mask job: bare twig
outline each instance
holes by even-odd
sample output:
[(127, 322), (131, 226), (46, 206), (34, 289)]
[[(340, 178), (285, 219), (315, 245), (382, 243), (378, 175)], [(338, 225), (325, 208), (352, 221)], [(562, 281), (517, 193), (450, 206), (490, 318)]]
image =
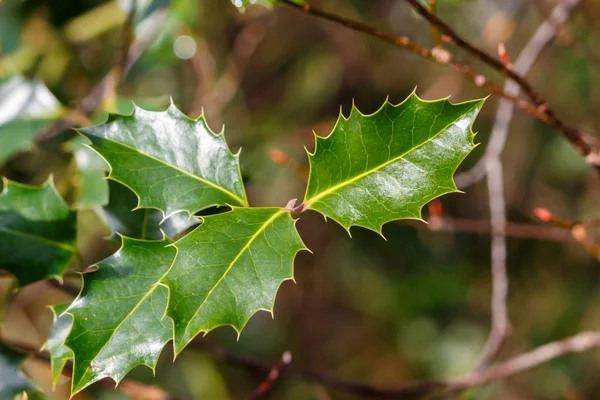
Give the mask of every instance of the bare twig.
[[(600, 332), (582, 332), (574, 336), (546, 344), (503, 362), (498, 363), (490, 367), (456, 378), (443, 381), (428, 381), (403, 384), (397, 387), (387, 388), (379, 388), (374, 386), (353, 381), (344, 380), (333, 376), (311, 372), (300, 372), (290, 368), (281, 371), (281, 375), (309, 382), (314, 382), (342, 392), (352, 393), (356, 395), (395, 399), (408, 398), (427, 395), (448, 393), (478, 386), (523, 372), (551, 360), (568, 354), (584, 352), (600, 346)], [(269, 371), (272, 366), (262, 361), (232, 353), (226, 350), (197, 342), (191, 342), (194, 347), (232, 365), (240, 366), (253, 371)]]
[[(540, 54), (557, 35), (557, 27), (565, 23), (571, 13), (580, 0), (575, 0), (562, 3), (555, 7), (548, 19), (539, 27), (520, 53), (512, 68), (514, 72), (524, 75), (529, 71)], [(457, 175), (455, 179), (458, 186), (463, 189), (485, 178), (488, 160), (500, 157), (506, 143), (508, 128), (513, 116), (514, 105), (501, 99), (496, 115), (495, 122), (484, 156), (474, 167), (467, 171)], [(517, 83), (509, 80), (505, 85), (503, 91), (518, 98), (521, 88)]]
[[(121, 59), (116, 68), (109, 71), (97, 86), (95, 86), (89, 94), (79, 102), (75, 108), (75, 112), (58, 121), (45, 130), (39, 137), (41, 141), (46, 141), (65, 131), (78, 125), (82, 116), (89, 116), (101, 105), (103, 100), (127, 75), (144, 50), (150, 43), (160, 29), (155, 29), (149, 35), (139, 38), (131, 42), (129, 29), (125, 28), (123, 32), (124, 37), (122, 50)], [(155, 27), (159, 28), (166, 17), (165, 10), (156, 10), (151, 18), (155, 18)], [(126, 50), (127, 56), (122, 55)]]
[(289, 351), (285, 351), (282, 355), (280, 361), (271, 368), (266, 378), (262, 381), (251, 395), (247, 397), (247, 400), (256, 400), (264, 396), (271, 388), (280, 375), (283, 370), (290, 364), (292, 360), (292, 356)]
[(389, 33), (378, 30), (366, 24), (339, 16), (309, 5), (301, 5), (291, 0), (277, 0), (280, 2), (308, 14), (331, 21), (356, 31), (361, 32), (410, 51), (422, 57), (443, 65), (448, 65), (452, 67), (476, 85), (485, 89), (492, 93), (508, 100), (512, 102), (525, 111), (537, 118), (547, 122), (549, 121), (548, 117), (535, 106), (528, 102), (506, 93), (498, 86), (481, 74), (475, 72), (470, 67), (455, 60), (451, 54), (445, 49), (441, 47), (437, 47), (430, 49), (413, 42), (407, 36), (395, 36)]
[[(368, 25), (336, 15), (309, 5), (302, 5), (291, 0), (277, 0), (281, 3), (311, 15), (325, 19), (342, 25), (350, 29), (364, 33), (408, 50), (423, 57), (441, 64), (448, 64), (478, 86), (484, 88), (492, 93), (510, 101), (520, 108), (534, 116), (556, 127), (562, 134), (597, 172), (600, 173), (600, 154), (598, 149), (586, 141), (586, 135), (579, 129), (569, 126), (558, 117), (548, 104), (525, 78), (506, 66), (499, 60), (466, 41), (444, 22), (432, 13), (417, 0), (405, 0), (432, 25), (445, 35), (449, 42), (453, 43), (472, 54), (491, 67), (517, 83), (520, 88), (534, 101), (533, 105), (504, 91), (484, 76), (475, 72), (468, 66), (457, 61), (447, 50), (437, 47), (432, 50), (411, 41), (408, 37), (402, 36), (397, 37), (388, 33), (380, 31)], [(578, 0), (565, 0), (571, 2)]]
[[(447, 217), (443, 218), (428, 219), (428, 225), (417, 221), (407, 220), (396, 221), (400, 224), (413, 226), (432, 231), (460, 233), (472, 233), (491, 234), (493, 229), (490, 221), (459, 218), (452, 218)], [(508, 237), (524, 239), (533, 239), (545, 241), (561, 242), (565, 242), (573, 240), (569, 230), (559, 227), (546, 227), (530, 224), (507, 222), (504, 233)]]

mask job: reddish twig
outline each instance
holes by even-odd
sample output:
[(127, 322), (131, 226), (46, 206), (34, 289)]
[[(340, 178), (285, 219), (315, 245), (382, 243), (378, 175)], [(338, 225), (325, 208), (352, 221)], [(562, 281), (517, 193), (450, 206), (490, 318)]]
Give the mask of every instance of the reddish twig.
[(292, 356), (289, 351), (285, 351), (282, 355), (280, 361), (271, 368), (266, 378), (259, 384), (255, 390), (251, 395), (247, 397), (247, 400), (256, 400), (262, 397), (271, 389), (273, 385), (280, 375), (283, 370), (290, 364), (292, 360)]
[(345, 27), (377, 38), (393, 45), (403, 48), (431, 61), (444, 65), (449, 65), (476, 85), (485, 89), (492, 93), (508, 100), (512, 102), (525, 111), (537, 118), (547, 122), (549, 121), (548, 117), (535, 106), (528, 102), (506, 93), (498, 86), (481, 74), (474, 72), (470, 67), (455, 60), (451, 54), (445, 49), (441, 47), (437, 47), (430, 49), (413, 42), (407, 36), (396, 36), (386, 32), (378, 30), (366, 24), (339, 16), (309, 5), (301, 5), (291, 0), (277, 0), (280, 2), (293, 8), (314, 16), (339, 24)]
[[(430, 218), (427, 225), (417, 221), (405, 220), (396, 221), (400, 224), (414, 226), (432, 231), (460, 233), (492, 234), (493, 229), (489, 220), (477, 220), (461, 218), (446, 218)], [(547, 227), (522, 223), (512, 223), (510, 222), (506, 224), (504, 234), (508, 237), (523, 239), (532, 239), (545, 241), (564, 242), (573, 240), (569, 230), (558, 227)]]
[[(530, 97), (537, 107), (539, 112), (545, 114), (547, 118), (547, 122), (555, 126), (562, 134), (576, 149), (581, 154), (585, 157), (587, 163), (594, 167), (599, 174), (600, 172), (600, 156), (598, 149), (594, 148), (584, 140), (584, 136), (582, 132), (576, 128), (569, 126), (556, 115), (549, 105), (527, 80), (520, 74), (516, 72), (501, 61), (495, 58), (486, 52), (470, 43), (461, 37), (456, 31), (421, 4), (418, 0), (405, 0), (425, 19), (432, 25), (435, 25), (441, 32), (449, 37), (453, 43), (467, 51), (478, 58), (486, 64), (510, 79), (517, 83), (520, 88)], [(576, 5), (580, 0), (567, 0), (563, 3)]]

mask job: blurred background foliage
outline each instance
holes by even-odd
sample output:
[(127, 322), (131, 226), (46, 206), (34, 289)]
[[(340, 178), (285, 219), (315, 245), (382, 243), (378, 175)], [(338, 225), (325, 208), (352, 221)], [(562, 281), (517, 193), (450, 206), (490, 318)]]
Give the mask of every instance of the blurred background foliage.
[[(376, 111), (387, 97), (396, 104), (414, 90), (424, 99), (450, 96), (456, 102), (488, 95), (454, 71), (365, 36), (283, 7), (270, 10), (256, 4), (241, 12), (228, 0), (36, 0), (3, 0), (0, 4), (0, 122), (9, 121), (15, 115), (26, 116), (19, 134), (0, 151), (0, 174), (20, 182), (41, 185), (51, 174), (61, 194), (80, 211), (78, 244), (83, 263), (71, 266), (74, 272), (113, 253), (119, 244), (109, 239), (111, 210), (102, 211), (110, 193), (103, 177), (106, 169), (69, 129), (47, 141), (33, 141), (34, 133), (65, 115), (88, 124), (102, 121), (108, 112), (130, 112), (131, 100), (148, 109), (165, 109), (170, 99), (192, 117), (204, 113), (215, 132), (224, 125), (226, 137), (234, 152), (242, 148), (241, 162), (252, 206), (285, 205), (289, 199), (303, 196), (307, 160), (303, 147), (313, 148), (313, 130), (319, 135), (329, 134), (341, 110), (347, 114), (353, 101), (363, 113)], [(482, 234), (437, 232), (392, 222), (383, 229), (387, 240), (364, 229), (352, 229), (352, 239), (337, 225), (309, 212), (298, 226), (312, 254), (301, 252), (295, 263), (296, 283), (285, 282), (277, 298), (274, 320), (267, 312), (255, 315), (239, 339), (231, 328), (223, 327), (198, 340), (274, 363), (286, 349), (293, 353), (293, 369), (327, 373), (388, 388), (412, 380), (448, 377), (470, 371), (475, 366), (490, 326), (489, 236)], [(508, 239), (509, 309), (514, 329), (501, 355), (503, 359), (544, 343), (583, 330), (600, 328), (600, 264), (577, 243)], [(534, 223), (530, 210), (541, 205), (566, 218), (578, 219), (600, 215), (600, 184), (577, 153), (551, 127), (517, 111), (503, 157), (509, 221)], [(600, 132), (600, 25), (600, 1), (586, 0), (552, 45), (543, 53), (528, 77), (567, 122), (590, 132)], [(498, 41), (506, 41), (508, 53), (514, 57), (556, 3), (549, 0), (439, 0), (436, 13), (473, 42), (495, 54)], [(143, 367), (134, 370), (130, 378), (160, 386), (182, 398), (226, 400), (245, 398), (264, 376), (216, 360), (190, 347), (172, 364), (172, 352), (167, 345), (155, 376)], [(554, 360), (536, 369), (467, 393), (465, 399), (592, 399), (600, 390), (600, 351)], [(9, 276), (0, 277), (0, 297), (8, 307), (3, 316), (2, 338), (42, 346), (53, 318), (47, 305), (67, 303), (73, 298), (49, 282), (35, 283), (14, 294)], [(402, 0), (313, 0), (313, 4), (431, 46), (429, 26)], [(122, 58), (123, 36), (128, 28), (136, 38), (152, 38), (123, 82), (105, 97), (89, 121), (73, 110)], [(445, 216), (482, 220), (489, 218), (484, 181), (461, 194), (442, 198)], [(351, 399), (360, 397), (283, 377), (269, 396), (274, 399)], [(480, 145), (462, 166), (465, 170), (483, 155), (498, 98), (491, 96), (475, 125)], [(50, 393), (50, 370), (44, 361), (28, 360), (23, 367), (39, 386)], [(123, 393), (97, 384), (75, 399), (126, 399)], [(501, 77), (464, 53), (459, 57), (499, 83)], [(67, 399), (70, 382), (65, 376), (49, 399)], [(111, 184), (110, 197), (118, 197), (124, 208), (132, 195)], [(66, 281), (79, 286), (80, 278), (74, 274)]]

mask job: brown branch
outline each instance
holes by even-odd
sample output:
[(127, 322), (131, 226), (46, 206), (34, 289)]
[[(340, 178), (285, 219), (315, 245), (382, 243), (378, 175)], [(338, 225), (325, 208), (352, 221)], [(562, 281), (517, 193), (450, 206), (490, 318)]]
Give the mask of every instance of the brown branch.
[(259, 385), (251, 395), (247, 397), (247, 400), (256, 400), (262, 397), (271, 389), (273, 385), (280, 375), (283, 370), (291, 363), (292, 359), (291, 353), (289, 351), (285, 351), (282, 355), (280, 361), (271, 368), (267, 376)]
[[(182, 400), (182, 398), (170, 394), (160, 387), (155, 385), (147, 385), (140, 382), (124, 378), (116, 388), (126, 395), (136, 399), (145, 400)], [(50, 363), (50, 357), (46, 354), (38, 350), (33, 346), (29, 344), (4, 341), (8, 346), (17, 350), (30, 354), (35, 359), (46, 363)], [(104, 379), (95, 383), (109, 389), (115, 389), (115, 382), (109, 379)], [(63, 368), (65, 372), (72, 374), (72, 365), (68, 364)]]
[[(311, 372), (303, 372), (290, 369), (281, 370), (281, 374), (287, 377), (320, 384), (339, 391), (351, 393), (355, 395), (382, 398), (410, 398), (427, 395), (440, 394), (458, 391), (478, 386), (520, 373), (556, 358), (564, 356), (568, 354), (584, 352), (600, 346), (600, 332), (582, 332), (574, 336), (546, 344), (527, 352), (479, 371), (468, 374), (464, 376), (444, 381), (427, 381), (403, 384), (394, 388), (381, 388), (367, 384), (342, 379), (328, 375)], [(211, 355), (215, 358), (230, 364), (248, 369), (248, 370), (265, 372), (271, 370), (271, 365), (256, 359), (232, 353), (226, 350), (197, 342), (192, 342), (193, 347)]]
[(341, 25), (345, 27), (377, 38), (391, 44), (408, 50), (422, 57), (442, 65), (450, 65), (457, 71), (463, 75), (477, 86), (485, 89), (494, 94), (511, 101), (524, 111), (541, 120), (549, 123), (549, 118), (534, 105), (524, 100), (506, 93), (498, 86), (481, 74), (474, 72), (470, 67), (455, 60), (452, 56), (446, 49), (439, 47), (430, 49), (415, 43), (405, 36), (395, 36), (389, 33), (378, 30), (366, 24), (339, 16), (309, 5), (301, 5), (291, 0), (277, 0), (281, 3), (306, 13)]
[(516, 82), (533, 101), (534, 105), (520, 99), (505, 92), (499, 87), (491, 82), (484, 76), (476, 73), (468, 66), (456, 61), (447, 50), (437, 47), (432, 50), (412, 42), (407, 36), (395, 36), (386, 32), (380, 31), (368, 25), (307, 5), (302, 5), (291, 0), (277, 0), (281, 3), (314, 16), (334, 22), (353, 30), (375, 37), (392, 44), (406, 49), (420, 56), (441, 64), (448, 64), (478, 86), (484, 88), (492, 93), (510, 101), (520, 108), (537, 118), (555, 126), (595, 170), (600, 174), (600, 151), (585, 141), (586, 135), (576, 128), (569, 126), (558, 117), (548, 104), (526, 79), (509, 68), (499, 60), (466, 41), (451, 28), (416, 0), (405, 0), (413, 6), (415, 10), (447, 37), (449, 41), (464, 49), (500, 73)]
[[(425, 19), (432, 25), (436, 26), (439, 30), (450, 38), (453, 43), (470, 53), (494, 69), (517, 83), (520, 87), (532, 100), (538, 108), (539, 111), (547, 116), (548, 122), (556, 127), (571, 144), (575, 147), (577, 151), (585, 157), (587, 162), (592, 166), (600, 173), (600, 156), (597, 149), (591, 147), (584, 139), (583, 133), (576, 128), (569, 126), (556, 115), (549, 105), (527, 80), (521, 75), (510, 68), (502, 62), (481, 49), (473, 45), (464, 39), (448, 25), (425, 7), (417, 0), (405, 0)], [(565, 3), (577, 4), (579, 0), (566, 0)]]
[[(407, 220), (400, 220), (396, 222), (403, 225), (408, 225), (436, 232), (473, 233), (488, 234), (492, 234), (493, 228), (489, 220), (477, 220), (461, 218), (430, 218), (427, 225), (417, 221)], [(532, 239), (545, 241), (562, 242), (566, 242), (574, 240), (569, 230), (559, 227), (549, 227), (537, 225), (521, 223), (512, 223), (510, 222), (506, 224), (504, 234), (508, 237), (524, 239)]]

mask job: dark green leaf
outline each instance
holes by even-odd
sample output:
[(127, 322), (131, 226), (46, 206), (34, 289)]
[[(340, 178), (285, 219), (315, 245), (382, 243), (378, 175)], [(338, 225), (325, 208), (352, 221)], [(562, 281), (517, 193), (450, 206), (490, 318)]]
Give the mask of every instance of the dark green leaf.
[(231, 154), (222, 134), (213, 134), (202, 117), (194, 121), (188, 118), (173, 105), (163, 112), (149, 112), (136, 107), (132, 116), (120, 116), (112, 115), (105, 124), (81, 130), (91, 139), (94, 149), (104, 157), (111, 167), (110, 177), (132, 189), (139, 196), (139, 208), (155, 208), (163, 212), (168, 216), (184, 211), (191, 215), (200, 210), (216, 205), (248, 205), (239, 168), (238, 155)]
[(67, 205), (57, 192), (50, 180), (41, 187), (29, 186), (10, 181), (5, 179), (3, 192), (0, 196), (0, 267), (16, 276), (21, 286), (43, 279), (52, 278), (60, 279), (76, 253), (76, 213), (70, 210)]
[(383, 224), (391, 220), (407, 218), (421, 219), (421, 208), (428, 202), (441, 195), (458, 191), (452, 178), (459, 165), (474, 147), (471, 126), (483, 104), (483, 99), (453, 105), (447, 100), (423, 101), (414, 94), (398, 105), (387, 103), (373, 115), (362, 115), (354, 106), (348, 118), (341, 116), (331, 134), (325, 138), (317, 137), (314, 154), (309, 153), (310, 165), (310, 176), (304, 203), (309, 209), (313, 209), (338, 222), (347, 229), (354, 225), (361, 226), (380, 232)]
[(176, 248), (166, 245), (173, 243), (168, 239), (153, 241), (138, 240), (123, 237), (122, 247), (117, 253), (98, 264), (98, 270), (84, 275), (84, 285), (81, 293), (65, 312), (72, 316), (73, 326), (65, 342), (66, 346), (73, 350), (74, 361), (72, 391), (76, 393), (96, 381), (108, 377), (118, 382), (135, 366), (143, 364), (154, 369), (160, 353), (165, 344), (172, 338), (172, 324), (170, 319), (164, 316), (168, 298), (168, 290), (160, 281), (168, 273), (176, 252)]

